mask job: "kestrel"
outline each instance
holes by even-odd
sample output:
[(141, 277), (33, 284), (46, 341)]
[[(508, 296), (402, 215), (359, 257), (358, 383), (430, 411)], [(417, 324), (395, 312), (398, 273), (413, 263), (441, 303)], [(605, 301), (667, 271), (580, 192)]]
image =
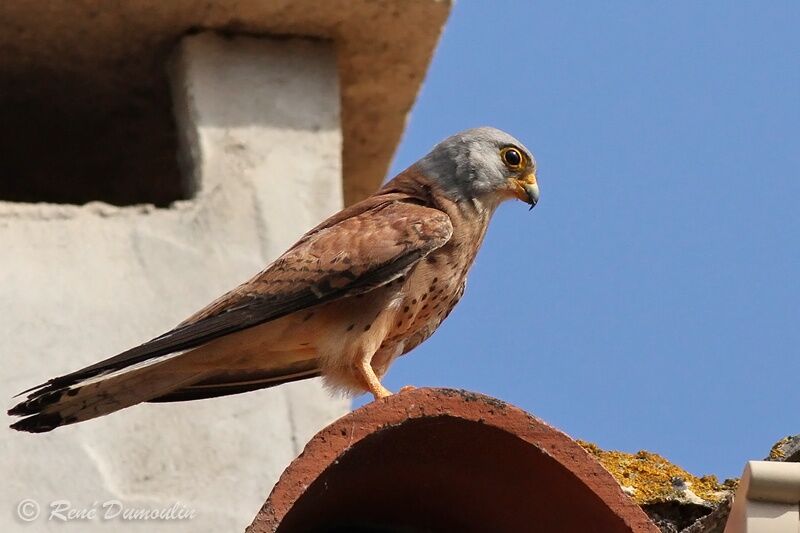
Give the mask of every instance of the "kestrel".
[(503, 200), (517, 198), (534, 207), (539, 197), (534, 157), (518, 140), (500, 130), (485, 127), (468, 130), (449, 137), (371, 196), (339, 212), (305, 234), (297, 243), (253, 278), (219, 298), (165, 334), (115, 356), (25, 391), (28, 398), (11, 409), (9, 415), (24, 416), (10, 427), (21, 431), (42, 432), (100, 416), (143, 402), (167, 402), (208, 398), (254, 390), (321, 375), (330, 388), (353, 394), (368, 391), (377, 399), (391, 394), (380, 382), (392, 361), (429, 338), (463, 295), (466, 277), (484, 237), (492, 214)]

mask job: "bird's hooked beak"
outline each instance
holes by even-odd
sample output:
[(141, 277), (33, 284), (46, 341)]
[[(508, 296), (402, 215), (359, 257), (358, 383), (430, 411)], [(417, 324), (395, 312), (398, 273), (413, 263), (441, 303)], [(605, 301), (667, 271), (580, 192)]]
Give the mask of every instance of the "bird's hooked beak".
[(535, 174), (532, 172), (520, 178), (509, 178), (509, 185), (517, 198), (529, 204), (531, 209), (539, 202), (539, 189)]

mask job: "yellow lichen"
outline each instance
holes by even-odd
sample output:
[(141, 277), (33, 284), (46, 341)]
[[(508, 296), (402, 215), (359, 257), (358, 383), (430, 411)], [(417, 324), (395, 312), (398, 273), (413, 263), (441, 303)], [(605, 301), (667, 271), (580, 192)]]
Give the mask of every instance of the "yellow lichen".
[(769, 460), (777, 461), (782, 459), (786, 456), (783, 448), (786, 444), (790, 442), (791, 437), (787, 436), (774, 444), (770, 451), (769, 456)]
[(714, 475), (696, 477), (657, 454), (641, 450), (635, 454), (616, 451), (605, 451), (592, 443), (578, 441), (581, 446), (598, 459), (630, 496), (640, 505), (669, 501), (687, 496), (685, 488), (701, 499), (711, 503), (719, 501), (729, 492), (735, 489), (736, 480), (727, 480), (721, 484)]

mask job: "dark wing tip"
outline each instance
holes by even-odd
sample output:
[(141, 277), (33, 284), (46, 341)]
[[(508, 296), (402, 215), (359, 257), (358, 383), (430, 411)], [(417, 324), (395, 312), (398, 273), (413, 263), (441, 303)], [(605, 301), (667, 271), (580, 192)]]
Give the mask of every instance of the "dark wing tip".
[(70, 389), (57, 389), (50, 391), (42, 390), (30, 395), (28, 399), (17, 404), (8, 411), (8, 414), (14, 416), (23, 416), (36, 414), (40, 412), (46, 407), (59, 401), (62, 397)]
[(34, 414), (27, 412), (26, 402), (21, 402), (10, 409), (6, 412), (10, 416), (23, 416), (29, 414)]
[(37, 385), (22, 391), (19, 393), (13, 396), (13, 398), (16, 398), (36, 390), (38, 389), (42, 389), (52, 384), (53, 380), (52, 379), (48, 381), (39, 385)]
[(41, 433), (48, 432), (63, 425), (64, 421), (61, 415), (57, 413), (48, 413), (46, 414), (38, 414), (18, 421), (10, 425), (11, 428), (18, 431), (33, 433)]

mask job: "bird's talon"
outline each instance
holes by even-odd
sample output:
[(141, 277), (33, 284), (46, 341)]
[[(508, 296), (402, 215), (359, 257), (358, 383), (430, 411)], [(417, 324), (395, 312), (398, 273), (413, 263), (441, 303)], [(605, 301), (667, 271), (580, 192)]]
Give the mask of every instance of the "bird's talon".
[(392, 392), (387, 389), (386, 388), (381, 386), (380, 388), (374, 391), (372, 391), (375, 401), (376, 400), (382, 399), (392, 395)]

